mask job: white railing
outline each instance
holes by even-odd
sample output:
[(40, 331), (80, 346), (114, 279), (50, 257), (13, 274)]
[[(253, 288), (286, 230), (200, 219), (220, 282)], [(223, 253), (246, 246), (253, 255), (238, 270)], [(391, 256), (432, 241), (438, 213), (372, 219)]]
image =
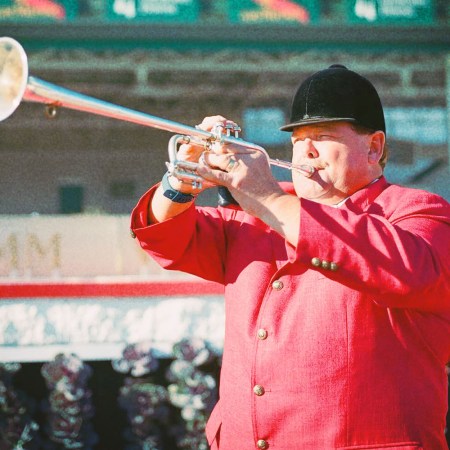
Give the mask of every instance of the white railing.
[(169, 354), (174, 343), (184, 338), (200, 338), (209, 341), (219, 349), (222, 347), (224, 323), (223, 290), (221, 286), (203, 281), (185, 274), (163, 270), (145, 254), (136, 241), (129, 236), (129, 216), (22, 216), (0, 217), (0, 362), (17, 361), (48, 361), (61, 352), (75, 353), (84, 360), (104, 360), (118, 357), (125, 344), (148, 341), (163, 355)]

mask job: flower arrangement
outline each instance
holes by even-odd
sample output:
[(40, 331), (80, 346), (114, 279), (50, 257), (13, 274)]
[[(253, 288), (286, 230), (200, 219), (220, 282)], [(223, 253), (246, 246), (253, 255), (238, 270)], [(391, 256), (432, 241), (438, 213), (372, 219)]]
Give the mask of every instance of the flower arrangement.
[[(173, 346), (173, 358), (165, 374), (167, 386), (155, 383), (156, 373), (160, 368), (160, 363), (150, 342), (127, 345), (123, 351), (122, 357), (112, 362), (114, 370), (127, 375), (119, 396), (119, 404), (126, 412), (129, 424), (124, 436), (128, 443), (127, 450), (163, 450), (169, 448), (187, 449), (207, 450), (208, 446), (204, 434), (207, 418), (216, 399), (216, 384), (214, 376), (207, 372), (208, 365), (217, 361), (217, 356), (209, 345), (204, 340), (192, 340), (184, 339)], [(175, 443), (168, 446), (172, 438)]]
[(91, 390), (87, 388), (87, 382), (92, 373), (92, 369), (74, 354), (58, 354), (53, 361), (43, 364), (41, 373), (45, 380), (49, 393), (48, 399), (44, 404), (44, 411), (47, 417), (46, 428), (48, 439), (45, 448), (52, 449), (77, 449), (92, 450), (99, 439), (94, 430), (90, 420), (94, 415)]
[[(112, 369), (121, 375), (123, 380), (117, 396), (118, 405), (124, 412), (127, 424), (123, 434), (123, 450), (193, 450), (208, 450), (204, 432), (207, 419), (217, 397), (216, 383), (220, 358), (205, 340), (184, 339), (173, 346), (171, 358), (160, 356), (148, 342), (127, 345), (118, 359), (112, 361)], [(0, 364), (0, 450), (52, 450), (75, 449), (94, 450), (99, 440), (92, 424), (95, 412), (92, 392), (88, 384), (93, 372), (92, 367), (73, 354), (57, 354), (55, 358), (39, 367), (46, 386), (42, 384), (41, 409), (33, 408), (29, 397), (14, 388), (13, 377), (21, 368), (21, 364)]]
[(174, 345), (173, 352), (175, 359), (171, 364), (167, 372), (167, 378), (171, 383), (168, 387), (169, 398), (172, 405), (181, 410), (181, 416), (185, 423), (185, 429), (175, 437), (179, 449), (188, 449), (208, 450), (208, 446), (204, 433), (208, 416), (217, 399), (216, 384), (215, 378), (207, 372), (206, 367), (218, 357), (206, 341), (198, 339), (191, 340), (185, 339)]
[(143, 342), (126, 346), (120, 359), (112, 361), (112, 366), (117, 372), (129, 375), (125, 379), (124, 384), (119, 393), (118, 402), (120, 406), (126, 413), (129, 425), (124, 434), (127, 445), (125, 450), (163, 450), (165, 439), (164, 431), (168, 426), (170, 414), (167, 389), (163, 386), (155, 383), (152, 376), (160, 366), (150, 343)]
[(23, 392), (16, 390), (13, 384), (13, 380), (14, 374), (20, 370), (21, 366), (19, 363), (2, 363), (0, 367), (0, 450), (8, 450), (13, 449), (17, 450), (32, 449), (37, 449), (39, 445), (37, 438), (38, 425), (31, 417), (34, 406), (29, 398), (27, 398)]

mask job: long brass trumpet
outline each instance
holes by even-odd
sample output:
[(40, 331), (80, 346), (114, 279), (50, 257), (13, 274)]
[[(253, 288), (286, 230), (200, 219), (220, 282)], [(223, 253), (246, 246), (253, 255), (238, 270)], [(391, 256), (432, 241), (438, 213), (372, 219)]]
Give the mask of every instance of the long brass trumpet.
[(183, 181), (191, 183), (196, 186), (201, 187), (206, 181), (196, 173), (197, 163), (177, 160), (177, 148), (180, 143), (190, 143), (202, 146), (207, 152), (215, 144), (234, 144), (250, 150), (259, 151), (265, 154), (269, 164), (291, 170), (298, 171), (308, 178), (314, 173), (314, 168), (307, 165), (297, 166), (285, 161), (275, 159), (271, 159), (264, 148), (256, 144), (244, 141), (238, 137), (239, 127), (218, 127), (211, 132), (206, 131), (120, 106), (72, 91), (42, 80), (28, 74), (28, 63), (25, 51), (19, 42), (9, 37), (0, 37), (0, 121), (5, 120), (14, 112), (22, 101), (36, 102), (44, 104), (51, 110), (55, 110), (60, 107), (81, 111), (176, 133), (169, 143), (169, 161), (167, 165), (170, 173)]

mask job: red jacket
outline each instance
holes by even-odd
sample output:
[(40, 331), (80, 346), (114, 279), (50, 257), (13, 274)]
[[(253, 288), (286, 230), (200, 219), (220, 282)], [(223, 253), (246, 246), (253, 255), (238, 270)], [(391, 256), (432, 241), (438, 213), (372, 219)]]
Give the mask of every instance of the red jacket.
[(142, 198), (133, 212), (131, 225), (143, 248), (165, 268), (188, 272), (225, 285), (226, 325), (219, 402), (212, 414), (207, 429), (207, 437), (213, 449), (229, 450), (270, 449), (276, 450), (381, 449), (447, 450), (444, 433), (447, 404), (447, 380), (444, 366), (450, 359), (450, 204), (434, 194), (389, 184), (382, 179), (351, 196), (341, 208), (335, 208), (302, 199), (298, 246), (294, 248), (261, 221), (239, 210), (192, 207), (179, 216), (156, 225), (147, 226), (147, 207), (152, 190)]

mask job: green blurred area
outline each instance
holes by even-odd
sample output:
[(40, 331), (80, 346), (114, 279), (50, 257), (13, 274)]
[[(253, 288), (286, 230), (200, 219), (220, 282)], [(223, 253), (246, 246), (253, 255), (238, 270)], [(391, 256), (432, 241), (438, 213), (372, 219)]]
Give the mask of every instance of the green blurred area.
[(84, 0), (0, 0), (0, 21), (30, 21), (35, 22), (52, 20), (63, 21), (84, 21), (101, 23), (113, 21), (136, 22), (145, 21), (164, 22), (168, 21), (185, 22), (196, 22), (200, 24), (249, 23), (287, 24), (350, 25), (356, 23), (379, 24), (426, 24), (449, 25), (450, 1), (444, 0), (265, 0)]

